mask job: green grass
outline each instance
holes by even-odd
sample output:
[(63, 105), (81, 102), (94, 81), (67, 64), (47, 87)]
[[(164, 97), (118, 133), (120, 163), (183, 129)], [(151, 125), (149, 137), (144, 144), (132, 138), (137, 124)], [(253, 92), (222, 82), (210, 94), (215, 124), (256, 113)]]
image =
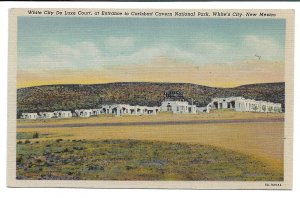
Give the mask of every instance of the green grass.
[(67, 180), (187, 180), (194, 181), (198, 180), (205, 181), (282, 181), (283, 177), (282, 173), (273, 171), (265, 164), (250, 156), (229, 150), (225, 150), (210, 146), (181, 143), (170, 143), (158, 141), (116, 140), (101, 140), (97, 141), (89, 140), (60, 140), (24, 143), (17, 143), (17, 179)]
[(39, 138), (46, 137), (49, 135), (47, 134), (43, 134), (36, 132), (29, 132), (27, 133), (17, 133), (17, 140), (30, 139), (35, 139)]

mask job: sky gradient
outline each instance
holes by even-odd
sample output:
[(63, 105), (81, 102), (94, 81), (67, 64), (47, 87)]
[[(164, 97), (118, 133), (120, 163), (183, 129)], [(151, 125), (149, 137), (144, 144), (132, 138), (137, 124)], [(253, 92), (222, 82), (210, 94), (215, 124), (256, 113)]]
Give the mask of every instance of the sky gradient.
[(243, 84), (284, 81), (285, 41), (285, 20), (271, 19), (202, 19), (197, 18), (189, 19), (125, 18), (90, 18), (68, 17), (18, 17), (18, 72), (17, 87), (24, 87), (51, 84), (86, 84), (135, 81), (150, 82), (182, 82), (221, 87), (231, 87)]

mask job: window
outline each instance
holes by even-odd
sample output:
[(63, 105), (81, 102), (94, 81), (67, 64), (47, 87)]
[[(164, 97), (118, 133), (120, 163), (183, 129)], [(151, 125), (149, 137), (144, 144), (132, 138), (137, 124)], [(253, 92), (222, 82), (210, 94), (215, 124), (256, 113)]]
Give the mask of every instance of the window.
[(167, 106), (167, 111), (172, 111), (172, 107), (169, 103)]

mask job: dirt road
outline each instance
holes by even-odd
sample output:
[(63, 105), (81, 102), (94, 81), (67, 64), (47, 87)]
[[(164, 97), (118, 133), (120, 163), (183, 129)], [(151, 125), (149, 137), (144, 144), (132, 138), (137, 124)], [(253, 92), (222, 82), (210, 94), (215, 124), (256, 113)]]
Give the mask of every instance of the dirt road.
[(153, 125), (176, 125), (197, 124), (216, 124), (237, 123), (243, 123), (264, 122), (283, 122), (285, 118), (265, 118), (263, 119), (243, 119), (235, 120), (237, 119), (225, 120), (201, 120), (181, 121), (166, 121), (160, 122), (156, 121), (152, 122), (135, 122), (105, 123), (80, 123), (60, 124), (46, 124), (26, 125), (17, 125), (17, 128), (53, 128), (74, 127), (99, 127), (104, 126), (102, 127), (113, 126), (132, 126)]

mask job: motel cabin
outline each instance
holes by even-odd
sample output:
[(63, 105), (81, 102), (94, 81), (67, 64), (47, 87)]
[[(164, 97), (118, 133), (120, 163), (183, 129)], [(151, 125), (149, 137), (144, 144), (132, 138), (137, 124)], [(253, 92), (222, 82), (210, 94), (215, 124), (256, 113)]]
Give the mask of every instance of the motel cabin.
[(55, 116), (54, 113), (55, 112), (39, 112), (39, 118), (45, 119), (52, 118)]
[(102, 105), (101, 110), (102, 114), (112, 114), (117, 116), (128, 115), (155, 115), (159, 112), (160, 108), (155, 106), (154, 107), (144, 106), (133, 106), (126, 104), (113, 104), (111, 105)]
[(207, 113), (211, 110), (226, 109), (231, 109), (240, 112), (282, 112), (282, 108), (280, 103), (275, 103), (263, 101), (258, 101), (250, 99), (246, 99), (242, 97), (230, 97), (226, 98), (213, 98), (211, 102), (207, 105)]
[(23, 113), (22, 112), (21, 119), (37, 119), (38, 118), (38, 114), (36, 113)]
[(93, 115), (93, 110), (91, 109), (76, 109), (75, 111), (75, 115), (78, 117), (89, 117)]
[(196, 105), (189, 105), (187, 101), (170, 101), (166, 100), (168, 101), (163, 101), (161, 107), (161, 111), (164, 112), (171, 112), (175, 114), (195, 114), (197, 111)]
[(54, 117), (59, 118), (71, 118), (72, 116), (72, 115), (71, 111), (64, 111), (60, 110), (58, 111), (54, 111), (53, 114), (54, 112)]

